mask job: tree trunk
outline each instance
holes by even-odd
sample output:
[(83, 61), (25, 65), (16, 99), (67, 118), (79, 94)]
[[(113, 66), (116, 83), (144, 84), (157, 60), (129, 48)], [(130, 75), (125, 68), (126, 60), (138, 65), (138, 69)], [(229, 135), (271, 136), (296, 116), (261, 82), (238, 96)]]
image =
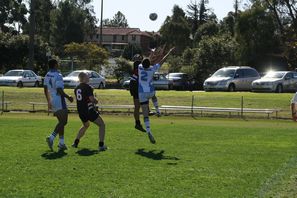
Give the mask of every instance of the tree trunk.
[(29, 39), (29, 54), (28, 69), (31, 69), (31, 71), (34, 67), (34, 49), (35, 31), (35, 0), (31, 0), (30, 7), (30, 19), (29, 17), (30, 22)]

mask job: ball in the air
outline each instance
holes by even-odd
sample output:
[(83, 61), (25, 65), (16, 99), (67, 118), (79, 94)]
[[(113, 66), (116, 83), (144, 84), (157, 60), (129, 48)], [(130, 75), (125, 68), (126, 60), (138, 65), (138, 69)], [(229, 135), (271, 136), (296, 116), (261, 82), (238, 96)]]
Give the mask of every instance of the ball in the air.
[(149, 16), (150, 20), (155, 21), (158, 17), (159, 16), (155, 13), (151, 13)]

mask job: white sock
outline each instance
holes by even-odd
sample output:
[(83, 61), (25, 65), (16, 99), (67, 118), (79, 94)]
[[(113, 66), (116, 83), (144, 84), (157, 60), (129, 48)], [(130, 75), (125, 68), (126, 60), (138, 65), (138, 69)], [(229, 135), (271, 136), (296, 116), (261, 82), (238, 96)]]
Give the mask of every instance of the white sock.
[(160, 112), (158, 105), (158, 100), (153, 100), (153, 102), (155, 109), (157, 113), (161, 113)]
[(149, 118), (144, 118), (144, 121), (147, 133), (151, 133), (150, 127), (150, 123)]
[(52, 133), (49, 138), (50, 138), (50, 141), (54, 141), (54, 140), (57, 135), (57, 133), (55, 131), (53, 132)]
[(64, 136), (62, 136), (58, 139), (60, 140), (59, 143), (61, 145), (65, 144), (64, 143)]

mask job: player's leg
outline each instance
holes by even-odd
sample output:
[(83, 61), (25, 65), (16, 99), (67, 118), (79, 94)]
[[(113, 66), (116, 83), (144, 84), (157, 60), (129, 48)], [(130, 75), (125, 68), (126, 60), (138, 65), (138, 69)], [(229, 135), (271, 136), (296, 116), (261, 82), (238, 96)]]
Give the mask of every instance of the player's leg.
[(103, 120), (100, 116), (99, 114), (97, 118), (97, 119), (92, 122), (97, 125), (99, 128), (99, 151), (104, 151), (108, 148), (107, 147), (104, 143), (105, 137), (105, 124)]
[(59, 135), (59, 146), (58, 144), (59, 150), (66, 150), (67, 148), (64, 141), (64, 129), (68, 121), (68, 110), (66, 109), (61, 109), (63, 110), (58, 110), (54, 115), (56, 116), (58, 120), (58, 124), (56, 126), (55, 130)]
[(135, 127), (136, 129), (141, 131), (144, 132), (145, 132), (145, 130), (141, 124), (140, 119), (140, 103), (138, 98), (134, 98), (134, 111)]
[(72, 143), (72, 147), (73, 147), (77, 148), (81, 138), (85, 135), (85, 133), (89, 127), (90, 125), (89, 121), (85, 121), (87, 122), (82, 122), (83, 124), (81, 128), (80, 128), (76, 138), (73, 144)]
[(152, 101), (156, 111), (157, 116), (160, 117), (161, 116), (161, 112), (160, 112), (158, 104), (158, 100), (155, 94), (154, 95), (152, 98)]
[(142, 112), (144, 117), (144, 121), (146, 129), (146, 131), (148, 135), (151, 142), (151, 143), (155, 144), (156, 142), (152, 134), (150, 126), (149, 111), (149, 97), (147, 97), (146, 93), (141, 93), (140, 95), (139, 93), (140, 105), (141, 103)]

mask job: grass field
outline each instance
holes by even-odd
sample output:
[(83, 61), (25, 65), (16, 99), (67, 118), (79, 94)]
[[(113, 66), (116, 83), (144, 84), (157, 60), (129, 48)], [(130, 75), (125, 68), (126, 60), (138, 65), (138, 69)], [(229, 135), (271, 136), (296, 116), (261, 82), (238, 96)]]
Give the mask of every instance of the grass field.
[[(210, 119), (197, 119), (178, 117), (170, 117), (152, 118), (152, 129), (158, 144), (154, 145), (149, 143), (147, 136), (133, 129), (133, 118), (122, 116), (104, 116), (107, 127), (107, 138), (106, 142), (110, 149), (102, 153), (96, 153), (98, 137), (96, 128), (92, 126), (78, 149), (70, 149), (64, 153), (53, 153), (49, 152), (44, 140), (55, 124), (55, 118), (44, 114), (20, 114), (6, 113), (0, 117), (0, 197), (134, 197), (258, 197), (295, 197), (297, 193), (297, 124), (289, 121)], [(79, 119), (73, 113), (69, 119), (69, 123), (66, 129), (66, 143), (70, 146), (80, 125)]]
[[(279, 94), (271, 93), (261, 93), (239, 92), (232, 93), (226, 92), (201, 92), (179, 91), (157, 91), (157, 95), (159, 99), (159, 103), (162, 105), (184, 105), (191, 106), (192, 102), (192, 96), (194, 96), (194, 106), (213, 107), (222, 107), (241, 108), (241, 98), (243, 95), (244, 101), (244, 108), (261, 108), (280, 109), (283, 111), (278, 115), (283, 118), (290, 118), (290, 101), (293, 95), (292, 93)], [(23, 89), (8, 87), (0, 87), (0, 96), (3, 90), (5, 93), (5, 100), (12, 102), (11, 109), (20, 110), (32, 110), (32, 106), (28, 102), (45, 102), (45, 99), (42, 88), (23, 88)], [(112, 105), (134, 104), (128, 90), (94, 90), (101, 104), (106, 105)], [(66, 89), (66, 92), (73, 95), (73, 89)], [(46, 109), (43, 105), (40, 109)], [(262, 116), (266, 118), (268, 116), (264, 115)]]

